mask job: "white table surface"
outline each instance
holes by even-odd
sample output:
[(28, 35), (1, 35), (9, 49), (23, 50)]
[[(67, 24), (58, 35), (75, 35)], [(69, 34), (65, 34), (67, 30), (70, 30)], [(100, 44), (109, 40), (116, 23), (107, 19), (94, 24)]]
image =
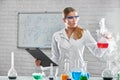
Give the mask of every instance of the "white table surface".
[[(32, 76), (18, 76), (16, 80), (34, 80)], [(100, 77), (90, 77), (90, 79), (88, 80), (104, 80)], [(7, 76), (0, 76), (0, 80), (9, 80)], [(57, 79), (54, 80), (61, 80), (59, 76)], [(48, 80), (48, 78), (43, 78), (45, 79), (41, 79), (44, 80)]]

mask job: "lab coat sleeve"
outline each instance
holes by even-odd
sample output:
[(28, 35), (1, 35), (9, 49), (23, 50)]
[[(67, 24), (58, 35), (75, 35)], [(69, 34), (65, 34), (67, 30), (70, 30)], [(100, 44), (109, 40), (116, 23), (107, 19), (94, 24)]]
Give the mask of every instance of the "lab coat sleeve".
[(58, 62), (60, 55), (58, 47), (58, 44), (55, 38), (55, 36), (56, 38), (55, 33), (52, 38), (51, 48), (52, 58), (51, 58), (54, 62), (58, 64)]
[(98, 48), (97, 45), (97, 43), (88, 30), (86, 30), (85, 35), (85, 43), (87, 47), (92, 54), (97, 57), (102, 57), (106, 51), (107, 49)]

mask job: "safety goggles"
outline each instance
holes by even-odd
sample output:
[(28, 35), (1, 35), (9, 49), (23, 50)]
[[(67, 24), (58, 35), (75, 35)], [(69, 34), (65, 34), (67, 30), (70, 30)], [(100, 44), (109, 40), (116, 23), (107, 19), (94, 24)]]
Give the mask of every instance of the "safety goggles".
[(80, 17), (78, 16), (67, 16), (66, 19), (75, 19), (73, 18), (77, 19)]

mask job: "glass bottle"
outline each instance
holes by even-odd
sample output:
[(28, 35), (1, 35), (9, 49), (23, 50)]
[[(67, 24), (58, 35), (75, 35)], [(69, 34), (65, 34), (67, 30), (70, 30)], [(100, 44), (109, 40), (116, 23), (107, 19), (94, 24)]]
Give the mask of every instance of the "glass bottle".
[(82, 72), (79, 80), (88, 80), (90, 76), (90, 75), (87, 71), (87, 61), (84, 61), (83, 65), (82, 66)]
[(106, 68), (102, 71), (102, 76), (103, 80), (112, 80), (113, 78), (113, 73), (110, 67), (110, 63), (112, 63), (108, 60), (107, 59), (107, 64)]
[(17, 73), (14, 67), (14, 52), (11, 52), (11, 67), (9, 71), (8, 72), (8, 78), (11, 80), (12, 79), (13, 80), (17, 78)]
[(61, 74), (61, 79), (63, 80), (67, 80), (69, 77), (70, 69), (69, 60), (67, 59), (65, 59), (64, 68), (64, 72), (65, 73)]

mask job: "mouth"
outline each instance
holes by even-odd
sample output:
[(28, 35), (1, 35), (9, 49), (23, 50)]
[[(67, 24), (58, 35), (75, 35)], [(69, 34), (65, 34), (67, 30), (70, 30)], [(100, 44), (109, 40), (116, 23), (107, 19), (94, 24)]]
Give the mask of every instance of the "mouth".
[(78, 23), (74, 23), (72, 24), (76, 26), (77, 24)]

